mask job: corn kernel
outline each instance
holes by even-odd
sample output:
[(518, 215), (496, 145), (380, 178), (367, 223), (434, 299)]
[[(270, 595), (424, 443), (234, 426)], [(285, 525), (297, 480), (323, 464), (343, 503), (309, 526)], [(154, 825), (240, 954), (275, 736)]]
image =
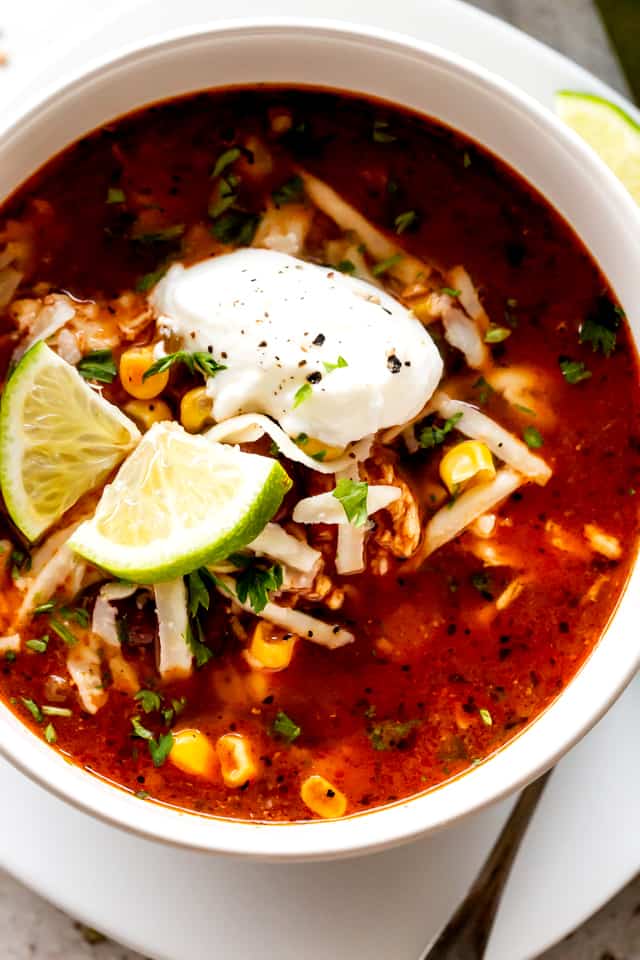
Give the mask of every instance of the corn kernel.
[(143, 376), (155, 361), (153, 344), (142, 347), (134, 347), (125, 351), (120, 358), (119, 371), (120, 379), (125, 390), (134, 397), (141, 400), (148, 400), (158, 396), (166, 388), (169, 378), (169, 372), (167, 371), (153, 375), (145, 380)]
[(208, 737), (196, 729), (185, 728), (173, 732), (174, 742), (169, 755), (169, 760), (179, 769), (189, 775), (198, 776), (207, 779), (214, 779), (218, 765), (216, 753)]
[(212, 401), (205, 387), (199, 387), (188, 391), (181, 399), (180, 408), (180, 421), (183, 427), (190, 433), (198, 433), (209, 423), (213, 423), (212, 414)]
[(246, 737), (238, 733), (230, 733), (222, 735), (217, 741), (216, 750), (220, 764), (222, 774), (225, 784), (230, 787), (241, 787), (249, 780), (257, 776), (257, 766), (253, 756), (250, 743)]
[(278, 631), (261, 619), (255, 627), (247, 653), (247, 659), (251, 666), (276, 671), (284, 669), (290, 665), (297, 639), (295, 635)]
[(329, 462), (338, 458), (344, 453), (344, 448), (329, 445), (317, 439), (301, 434), (296, 439), (297, 444), (307, 456), (318, 459), (323, 462)]
[(171, 408), (164, 401), (156, 399), (148, 400), (133, 399), (125, 404), (123, 408), (125, 413), (130, 417), (143, 432), (147, 430), (155, 423), (173, 419)]
[(472, 440), (466, 440), (449, 449), (442, 459), (439, 468), (441, 478), (451, 494), (459, 490), (461, 485), (472, 479), (479, 482), (488, 481), (494, 478), (496, 474), (496, 470), (490, 450), (483, 442)]
[(410, 308), (414, 315), (423, 323), (428, 323), (436, 318), (431, 293), (410, 302)]
[(315, 814), (325, 819), (342, 817), (346, 811), (347, 800), (344, 794), (336, 788), (326, 779), (320, 775), (312, 775), (303, 782), (301, 789), (301, 797), (306, 806)]

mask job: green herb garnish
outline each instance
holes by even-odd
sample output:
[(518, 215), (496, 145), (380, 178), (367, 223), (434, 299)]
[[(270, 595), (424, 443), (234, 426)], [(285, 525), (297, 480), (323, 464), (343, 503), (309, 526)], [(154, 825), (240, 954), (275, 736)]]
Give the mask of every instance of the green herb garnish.
[(197, 615), (200, 607), (205, 610), (209, 610), (210, 600), (210, 596), (208, 587), (203, 578), (203, 575), (198, 569), (189, 574), (187, 578), (187, 584), (189, 600), (189, 614), (193, 617)]
[(108, 187), (107, 195), (106, 204), (120, 204), (125, 203), (126, 199), (125, 193), (121, 188), (113, 187)]
[(323, 365), (327, 373), (339, 368), (346, 368), (348, 365), (347, 361), (341, 356), (339, 356), (336, 363), (324, 362)]
[(279, 711), (276, 716), (272, 726), (272, 733), (278, 736), (290, 744), (299, 737), (302, 731), (300, 727), (283, 711)]
[(213, 234), (221, 243), (242, 246), (249, 246), (253, 239), (260, 219), (258, 215), (239, 210), (229, 209), (216, 219), (211, 228)]
[(470, 578), (472, 584), (476, 590), (480, 593), (483, 598), (489, 602), (493, 601), (494, 597), (491, 591), (491, 581), (489, 575), (484, 572), (475, 572)]
[(44, 705), (40, 708), (44, 716), (50, 716), (63, 717), (67, 718), (72, 716), (72, 709), (50, 705)]
[(343, 477), (338, 482), (332, 494), (342, 505), (349, 523), (357, 527), (364, 526), (368, 520), (367, 506), (368, 490), (368, 484), (363, 481), (357, 481)]
[(493, 726), (493, 720), (490, 711), (485, 708), (479, 708), (479, 714), (481, 718), (484, 725), (489, 726)]
[(31, 568), (31, 556), (29, 552), (15, 546), (11, 551), (10, 558), (11, 579), (18, 579), (24, 573), (28, 572)]
[(354, 274), (356, 271), (356, 265), (349, 259), (343, 259), (336, 265), (336, 269), (341, 272), (347, 274)]
[(385, 721), (374, 726), (368, 733), (373, 749), (379, 751), (383, 751), (400, 747), (405, 743), (415, 727), (419, 725), (419, 720), (406, 721), (408, 722), (392, 721)]
[(78, 638), (63, 624), (58, 619), (51, 618), (49, 621), (49, 626), (57, 635), (61, 639), (69, 646), (73, 646), (78, 642)]
[(403, 254), (397, 253), (375, 264), (371, 269), (372, 274), (375, 276), (380, 276), (397, 264), (403, 259)]
[(49, 639), (48, 635), (43, 637), (31, 639), (25, 642), (25, 646), (29, 649), (37, 653), (46, 653)]
[(152, 272), (142, 275), (136, 282), (135, 287), (136, 291), (144, 293), (147, 292), (161, 280), (168, 270), (168, 266), (165, 265)]
[(524, 428), (522, 436), (527, 446), (533, 449), (537, 449), (543, 446), (544, 441), (538, 429), (533, 426), (528, 426)]
[(430, 449), (443, 443), (447, 435), (454, 429), (456, 425), (463, 416), (463, 412), (458, 412), (444, 422), (443, 426), (430, 425), (423, 428), (420, 433), (419, 440), (420, 446), (424, 449)]
[(8, 663), (12, 663), (16, 661), (17, 656), (16, 652), (12, 650), (7, 650), (4, 655), (4, 660)]
[(47, 601), (35, 607), (33, 612), (34, 616), (46, 613), (52, 611), (56, 605), (55, 601)]
[(217, 363), (211, 355), (205, 352), (192, 352), (181, 350), (162, 357), (155, 361), (145, 372), (142, 377), (143, 381), (152, 376), (170, 369), (175, 363), (184, 363), (191, 374), (200, 373), (206, 378), (215, 376), (219, 372), (228, 368), (224, 365)]
[(469, 168), (470, 167), (472, 162), (470, 154), (467, 150), (463, 154), (463, 165), (465, 169)]
[(300, 386), (294, 395), (293, 402), (293, 409), (295, 409), (302, 403), (310, 398), (312, 394), (312, 386), (307, 382)]
[(275, 204), (278, 208), (286, 204), (300, 201), (304, 195), (304, 185), (301, 177), (296, 175), (272, 192), (272, 198)]
[(153, 740), (153, 733), (145, 727), (142, 724), (139, 716), (133, 716), (131, 719), (131, 723), (133, 731), (132, 735), (141, 739), (148, 741)]
[(393, 142), (398, 139), (396, 136), (389, 132), (389, 124), (387, 121), (379, 120), (374, 120), (372, 135), (374, 142), (383, 143), (388, 143)]
[(559, 366), (566, 382), (573, 385), (590, 378), (593, 374), (586, 367), (582, 361), (574, 361), (567, 357), (561, 357), (559, 360)]
[(512, 333), (511, 329), (490, 323), (489, 326), (484, 335), (484, 342), (490, 344), (495, 344), (500, 343), (507, 339)]
[(606, 296), (598, 297), (594, 306), (581, 325), (579, 331), (579, 339), (581, 343), (590, 343), (594, 352), (601, 351), (607, 358), (612, 353), (616, 345), (617, 333), (624, 315), (621, 309)]
[(149, 751), (155, 768), (157, 768), (163, 765), (170, 753), (174, 743), (174, 738), (171, 732), (164, 733), (156, 740), (153, 739), (148, 742)]
[(241, 155), (241, 149), (237, 147), (231, 147), (223, 152), (218, 158), (211, 174), (211, 178), (214, 179), (222, 174), (225, 169), (236, 161)]
[(417, 221), (417, 214), (415, 210), (410, 210), (405, 212), (404, 212), (395, 217), (394, 223), (395, 229), (397, 234), (401, 234), (410, 227)]
[(37, 703), (33, 699), (21, 697), (20, 699), (25, 707), (29, 712), (37, 723), (43, 723), (43, 715), (41, 710)]
[(132, 238), (135, 242), (143, 244), (151, 244), (161, 242), (168, 242), (177, 239), (183, 235), (185, 228), (185, 224), (177, 224), (165, 228), (161, 228), (147, 233), (136, 234)]
[(44, 738), (49, 745), (57, 743), (57, 735), (54, 727), (52, 723), (49, 723), (44, 730)]
[(479, 404), (482, 406), (486, 404), (495, 391), (485, 378), (482, 376), (472, 384), (472, 388), (478, 391), (477, 399)]
[(458, 289), (446, 286), (441, 288), (441, 293), (445, 294), (453, 298), (459, 298), (461, 295), (461, 291)]
[(240, 603), (244, 603), (248, 600), (255, 613), (261, 613), (269, 601), (270, 592), (280, 589), (283, 581), (283, 574), (281, 566), (277, 564), (266, 567), (257, 562), (249, 562), (236, 578), (236, 593)]
[(134, 699), (139, 702), (145, 714), (160, 710), (161, 706), (161, 697), (157, 692), (146, 689), (142, 689), (135, 694)]
[(214, 654), (210, 647), (204, 641), (204, 632), (200, 621), (195, 617), (192, 622), (188, 624), (185, 639), (194, 656), (196, 667), (199, 669), (207, 663), (213, 658)]

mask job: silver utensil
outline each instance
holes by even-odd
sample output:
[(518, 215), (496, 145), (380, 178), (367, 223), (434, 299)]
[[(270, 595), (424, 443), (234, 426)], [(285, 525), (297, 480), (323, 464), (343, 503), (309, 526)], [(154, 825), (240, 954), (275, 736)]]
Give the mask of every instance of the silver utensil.
[(523, 791), (470, 890), (437, 939), (420, 956), (419, 960), (483, 960), (499, 904), (514, 861), (522, 840), (552, 771), (548, 771)]

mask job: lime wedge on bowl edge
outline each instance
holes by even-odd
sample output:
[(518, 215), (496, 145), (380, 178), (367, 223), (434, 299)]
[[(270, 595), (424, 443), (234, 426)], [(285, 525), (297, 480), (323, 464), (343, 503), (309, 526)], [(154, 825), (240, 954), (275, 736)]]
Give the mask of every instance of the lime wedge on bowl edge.
[(624, 111), (613, 103), (597, 96), (573, 91), (559, 91), (556, 95), (556, 109), (558, 116), (586, 141), (600, 156), (627, 188), (636, 202), (640, 204), (640, 126)]
[(213, 442), (202, 436), (188, 434), (179, 424), (166, 421), (154, 424), (103, 492), (94, 516), (80, 525), (68, 543), (72, 549), (91, 562), (123, 579), (144, 583), (155, 583), (174, 579), (203, 565), (221, 560), (253, 540), (276, 512), (292, 482), (280, 464), (272, 458), (243, 452), (232, 446)]
[(135, 424), (116, 407), (91, 388), (75, 369), (40, 340), (22, 357), (5, 386), (0, 411), (0, 484), (7, 508), (17, 527), (31, 540), (35, 540), (89, 490), (101, 484), (138, 442), (140, 434)]

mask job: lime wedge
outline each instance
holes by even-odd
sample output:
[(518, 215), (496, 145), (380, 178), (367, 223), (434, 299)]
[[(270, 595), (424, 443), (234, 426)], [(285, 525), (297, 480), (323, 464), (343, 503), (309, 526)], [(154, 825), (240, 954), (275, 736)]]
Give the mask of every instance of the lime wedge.
[(137, 427), (116, 407), (91, 388), (75, 369), (40, 340), (25, 354), (15, 369), (4, 390), (0, 412), (0, 484), (7, 508), (17, 527), (31, 540), (35, 540), (89, 490), (99, 485), (134, 447), (141, 436)]
[(102, 494), (93, 518), (80, 525), (69, 542), (74, 551), (118, 577), (144, 583), (154, 583), (171, 580), (207, 563), (218, 562), (255, 539), (275, 513), (292, 482), (278, 461), (268, 457), (245, 453), (232, 446), (213, 442), (202, 436), (189, 434), (178, 424), (164, 421), (154, 424)]
[(636, 202), (640, 204), (640, 126), (618, 106), (598, 96), (573, 91), (561, 91), (556, 94), (556, 110), (559, 116), (593, 148), (627, 188)]

